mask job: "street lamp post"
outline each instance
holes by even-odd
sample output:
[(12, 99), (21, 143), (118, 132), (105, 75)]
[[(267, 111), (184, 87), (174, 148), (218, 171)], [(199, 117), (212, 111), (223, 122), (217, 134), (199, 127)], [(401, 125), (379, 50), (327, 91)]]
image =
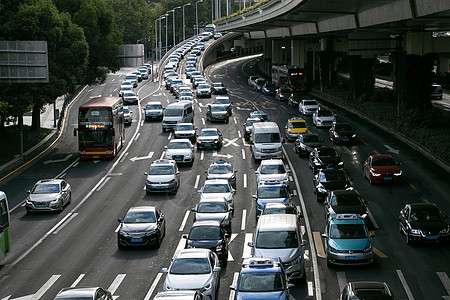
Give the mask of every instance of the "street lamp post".
[(181, 7), (182, 6), (177, 6), (179, 7), (176, 7), (172, 9), (173, 15), (173, 47), (175, 47), (176, 41), (175, 26), (175, 11), (176, 9), (180, 9)]
[(166, 15), (166, 19), (165, 36), (165, 53), (167, 53), (168, 45), (168, 38), (167, 31), (168, 21), (168, 17), (170, 12), (173, 12), (173, 10), (170, 10), (166, 12), (165, 17)]
[(161, 51), (162, 53), (162, 27), (161, 20), (165, 18), (166, 18), (167, 15), (161, 15), (159, 19), (160, 26), (159, 27), (159, 60), (161, 60), (162, 55)]
[(182, 8), (183, 12), (182, 10), (183, 14), (183, 42), (185, 39), (185, 26), (186, 28), (185, 21), (185, 9), (184, 11), (185, 6), (189, 6), (192, 4), (190, 3), (186, 3), (188, 4), (184, 4)]
[[(156, 43), (155, 42), (156, 49), (155, 49), (157, 52), (158, 45), (157, 47), (158, 40), (158, 36), (157, 23), (158, 19), (155, 19), (155, 37)], [(156, 51), (155, 54), (155, 58), (157, 61), (157, 53)]]
[(211, 0), (211, 7), (212, 5), (211, 10), (211, 24), (213, 24), (214, 18), (214, 0)]
[(196, 1), (196, 32), (197, 36), (199, 34), (198, 21), (198, 10), (197, 5), (198, 3), (202, 3), (204, 1), (202, 0), (198, 0), (200, 1)]

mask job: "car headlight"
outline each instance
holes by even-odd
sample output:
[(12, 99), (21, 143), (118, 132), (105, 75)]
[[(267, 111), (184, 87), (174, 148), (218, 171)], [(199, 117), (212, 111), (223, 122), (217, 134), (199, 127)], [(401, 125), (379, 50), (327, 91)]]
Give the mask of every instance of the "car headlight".
[(172, 157), (172, 155), (171, 154), (166, 152), (165, 157), (167, 159), (171, 159)]
[(169, 181), (170, 184), (173, 183), (177, 182), (175, 181), (177, 180), (173, 179)]
[(218, 143), (219, 141), (220, 140), (216, 139), (215, 138), (214, 143)]
[(339, 138), (339, 134), (336, 132), (334, 132), (334, 136), (338, 138)]
[(381, 176), (381, 174), (375, 172), (374, 169), (370, 169), (370, 174), (373, 176)]
[(338, 250), (330, 246), (329, 246), (328, 250), (330, 251), (328, 252), (335, 253), (339, 253)]
[(314, 158), (313, 164), (317, 166), (321, 166), (321, 162), (319, 160), (315, 159)]
[(442, 229), (440, 232), (441, 235), (449, 234), (450, 232), (450, 227), (445, 228), (447, 229)]
[(370, 243), (366, 248), (365, 247), (363, 251), (366, 253), (368, 253), (372, 252), (372, 246)]
[(394, 176), (401, 176), (402, 175), (402, 171), (400, 169), (398, 172), (394, 173)]
[(411, 234), (418, 235), (422, 235), (422, 233), (420, 229), (415, 229), (411, 228), (410, 231)]
[(119, 232), (120, 235), (125, 236), (129, 236), (129, 234), (125, 231), (122, 230), (122, 228)]
[(171, 286), (167, 285), (165, 286), (166, 290), (176, 290), (171, 287)]
[(356, 133), (352, 135), (352, 138), (356, 138)]
[(193, 155), (191, 154), (193, 153), (190, 152), (186, 153), (185, 157), (188, 158), (189, 158)]
[(282, 147), (277, 147), (276, 149), (277, 153), (278, 151), (282, 151)]
[(154, 229), (156, 230), (152, 230), (150, 231), (145, 233), (146, 236), (150, 236), (158, 233), (158, 229)]
[(51, 201), (50, 200), (50, 204), (57, 204), (59, 202), (59, 198), (55, 199)]
[(324, 194), (328, 193), (328, 192), (324, 187), (320, 186), (317, 188), (317, 190), (318, 192)]
[(339, 166), (343, 166), (344, 164), (344, 162), (342, 161), (338, 163)]

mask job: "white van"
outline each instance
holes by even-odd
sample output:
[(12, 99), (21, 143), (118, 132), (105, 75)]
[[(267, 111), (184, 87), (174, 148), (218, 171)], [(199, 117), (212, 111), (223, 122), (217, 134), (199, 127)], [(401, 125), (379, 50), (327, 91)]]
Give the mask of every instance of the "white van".
[(252, 132), (250, 141), (252, 154), (255, 162), (261, 159), (283, 158), (282, 145), (282, 141), (278, 125), (274, 122), (259, 122), (252, 125)]
[(259, 218), (254, 236), (253, 241), (248, 243), (248, 246), (252, 247), (252, 257), (280, 258), (284, 266), (289, 279), (304, 279), (305, 275), (303, 247), (307, 245), (307, 240), (301, 240), (297, 216), (294, 214), (271, 214), (267, 215), (263, 215)]
[(176, 127), (177, 123), (192, 123), (194, 114), (192, 101), (178, 101), (180, 102), (170, 104), (165, 108), (162, 123), (162, 130), (163, 132), (167, 130), (172, 130)]

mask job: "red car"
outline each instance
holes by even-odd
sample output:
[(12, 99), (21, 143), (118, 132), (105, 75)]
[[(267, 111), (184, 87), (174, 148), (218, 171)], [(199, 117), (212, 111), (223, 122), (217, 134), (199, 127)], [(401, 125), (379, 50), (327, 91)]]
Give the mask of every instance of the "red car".
[(443, 96), (443, 90), (441, 86), (437, 84), (432, 84), (431, 88), (431, 92), (430, 97), (432, 99), (436, 98), (442, 100)]
[(394, 161), (391, 155), (373, 155), (368, 157), (364, 163), (364, 167), (363, 169), (365, 177), (368, 178), (370, 183), (395, 182), (397, 183), (402, 181), (402, 172), (399, 167), (400, 163)]

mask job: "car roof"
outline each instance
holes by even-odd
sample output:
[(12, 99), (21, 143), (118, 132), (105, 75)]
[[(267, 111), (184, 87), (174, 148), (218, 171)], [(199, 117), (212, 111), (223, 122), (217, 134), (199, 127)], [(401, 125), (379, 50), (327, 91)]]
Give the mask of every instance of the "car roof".
[(168, 142), (170, 143), (180, 143), (185, 142), (183, 143), (187, 142), (190, 142), (190, 140), (188, 139), (173, 139)]
[(224, 197), (218, 196), (208, 197), (206, 198), (202, 196), (199, 201), (199, 204), (203, 202), (223, 202), (228, 203), (226, 199)]
[(43, 180), (39, 180), (36, 184), (53, 184), (57, 183), (58, 184), (62, 182), (64, 180), (62, 179), (41, 179)]
[(147, 102), (147, 105), (151, 105), (158, 104), (162, 105), (163, 104), (159, 101), (151, 101)]
[(205, 181), (204, 185), (208, 184), (212, 184), (221, 183), (221, 184), (226, 183), (228, 184), (228, 180), (226, 179), (209, 179), (205, 180)]
[(331, 223), (336, 224), (361, 224), (365, 226), (365, 223), (361, 216), (357, 214), (332, 214), (329, 219), (330, 225)]
[(175, 258), (208, 258), (211, 251), (212, 250), (207, 249), (197, 248), (193, 248), (189, 249), (182, 249), (177, 251), (175, 255)]
[(378, 155), (371, 155), (370, 157), (373, 159), (381, 159), (394, 158), (390, 155), (385, 154), (382, 154)]
[(204, 128), (200, 131), (218, 131), (218, 129), (216, 128)]
[(196, 291), (190, 290), (175, 290), (173, 291), (162, 291), (157, 294), (156, 294), (154, 299), (168, 299), (172, 300), (174, 299), (183, 300), (187, 300), (194, 299), (195, 294), (196, 296)]
[(217, 160), (213, 162), (212, 162), (210, 166), (215, 165), (231, 165), (231, 163), (221, 159), (220, 159), (218, 160)]
[(291, 206), (293, 207), (294, 205), (292, 203), (288, 202), (270, 202), (265, 204), (265, 208), (282, 208)]
[(68, 298), (71, 299), (75, 296), (93, 296), (97, 290), (99, 288), (97, 287), (66, 287), (68, 288), (64, 288), (58, 293), (57, 298), (60, 299)]
[(280, 159), (268, 159), (266, 160), (261, 160), (260, 166), (264, 165), (284, 165), (283, 161)]
[(133, 206), (135, 207), (131, 207), (128, 211), (129, 212), (134, 211), (132, 212), (141, 211), (150, 211), (154, 212), (156, 211), (156, 207), (154, 206)]
[(281, 262), (279, 258), (258, 258), (250, 257), (252, 258), (247, 258), (243, 260), (241, 271), (241, 273), (251, 273), (266, 272), (270, 271), (274, 272), (278, 272), (282, 270), (281, 266)]
[(191, 228), (200, 226), (205, 227), (220, 227), (221, 225), (222, 224), (218, 221), (214, 220), (206, 220), (204, 221), (198, 221), (194, 222)]
[(153, 165), (176, 165), (176, 162), (173, 160), (163, 159), (159, 159), (154, 161), (150, 164)]
[(333, 190), (330, 192), (337, 196), (342, 195), (347, 195), (354, 194), (359, 195), (359, 192), (355, 189), (348, 189), (350, 190), (344, 189), (340, 189), (342, 190)]
[(288, 118), (288, 122), (305, 122), (307, 121), (300, 117), (293, 117), (289, 119)]
[(297, 230), (297, 217), (292, 214), (272, 214), (268, 215), (261, 215), (258, 221), (257, 230), (265, 231), (269, 231), (292, 230)]
[(416, 209), (438, 209), (436, 205), (433, 203), (411, 203), (409, 204), (408, 204), (411, 208)]

